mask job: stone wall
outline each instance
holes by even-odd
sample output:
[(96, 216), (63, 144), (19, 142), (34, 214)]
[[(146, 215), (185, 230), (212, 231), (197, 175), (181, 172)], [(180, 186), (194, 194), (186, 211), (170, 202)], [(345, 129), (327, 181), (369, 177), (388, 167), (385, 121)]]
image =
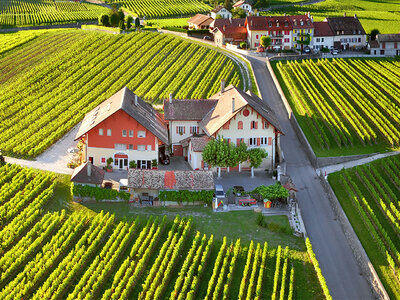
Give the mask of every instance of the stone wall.
[(327, 194), (332, 207), (337, 219), (340, 224), (348, 242), (351, 248), (364, 277), (365, 277), (373, 292), (377, 299), (390, 299), (372, 264), (351, 225), (336, 196), (328, 182), (321, 175), (320, 180), (324, 189)]
[(321, 58), (321, 54), (308, 54), (302, 55), (295, 54), (291, 55), (288, 55), (274, 56), (268, 59), (273, 61), (276, 60), (297, 60), (308, 59), (312, 59)]
[(318, 165), (320, 168), (323, 167), (347, 162), (361, 159), (373, 156), (379, 154), (377, 153), (371, 153), (373, 154), (355, 155), (348, 156), (328, 157), (318, 157), (317, 159)]

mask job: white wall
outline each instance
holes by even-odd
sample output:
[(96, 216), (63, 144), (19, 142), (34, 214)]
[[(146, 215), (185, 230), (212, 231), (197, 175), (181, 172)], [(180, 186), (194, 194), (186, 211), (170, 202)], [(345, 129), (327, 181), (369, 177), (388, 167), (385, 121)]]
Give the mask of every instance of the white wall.
[[(334, 36), (334, 42), (340, 41), (343, 44), (341, 45), (345, 45), (349, 44), (350, 49), (351, 48), (356, 47), (354, 48), (362, 47), (366, 46), (366, 35), (336, 35), (338, 36)], [(351, 41), (356, 38), (356, 42)], [(361, 41), (359, 43), (358, 40), (360, 37)], [(345, 41), (346, 39), (347, 41), (347, 42)]]
[(314, 37), (312, 41), (311, 45), (313, 49), (320, 49), (324, 47), (327, 48), (333, 48), (334, 42), (334, 37), (332, 36), (327, 36), (323, 37)]
[[(190, 132), (190, 126), (198, 126), (198, 121), (171, 121), (169, 122), (170, 140), (171, 144), (176, 144), (180, 142), (182, 140), (193, 135)], [(176, 127), (179, 126), (185, 126), (185, 134), (179, 135), (181, 134), (176, 133)], [(199, 133), (203, 133), (205, 132), (200, 129), (199, 128)]]

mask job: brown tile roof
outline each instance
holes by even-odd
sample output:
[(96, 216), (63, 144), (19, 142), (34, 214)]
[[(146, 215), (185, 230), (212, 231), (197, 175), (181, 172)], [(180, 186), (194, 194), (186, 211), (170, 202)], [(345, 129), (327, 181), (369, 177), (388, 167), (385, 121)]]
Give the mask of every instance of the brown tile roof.
[(328, 23), (329, 22), (314, 22), (314, 37), (335, 36), (334, 35), (334, 33)]
[(335, 35), (357, 35), (361, 34), (364, 35), (366, 34), (358, 18), (349, 16), (350, 17), (329, 17), (325, 19), (327, 21)]
[(210, 11), (213, 12), (217, 13), (222, 9), (225, 7), (221, 5), (217, 5), (213, 10)]
[(191, 144), (192, 142), (193, 151), (198, 152), (202, 152), (204, 148), (210, 140), (210, 137), (206, 136), (208, 135), (204, 135), (202, 136), (194, 136), (190, 138)]
[(189, 23), (199, 26), (208, 26), (212, 23), (214, 19), (209, 16), (201, 14), (196, 14), (196, 15), (189, 19), (188, 22)]
[(376, 39), (380, 42), (400, 42), (400, 34), (378, 34)]
[(77, 139), (99, 124), (113, 114), (121, 109), (130, 115), (134, 119), (165, 143), (168, 143), (168, 132), (163, 120), (158, 113), (154, 110), (152, 106), (144, 101), (139, 97), (137, 97), (137, 106), (135, 103), (135, 94), (126, 87), (122, 89), (88, 113), (86, 114), (84, 119), (75, 138)]
[(273, 31), (278, 30), (290, 30), (292, 29), (292, 25), (288, 16), (248, 16), (245, 22), (245, 26), (248, 26), (249, 30), (254, 31), (264, 31), (269, 30)]
[[(254, 109), (270, 123), (280, 132), (283, 134), (280, 124), (275, 114), (267, 104), (257, 96), (250, 92), (246, 93), (237, 88), (231, 85), (222, 93), (219, 93), (211, 97), (213, 99), (218, 99), (218, 103), (216, 105), (203, 119), (198, 125), (210, 136), (217, 132), (220, 128), (240, 111), (244, 107), (248, 105)], [(232, 113), (232, 99), (235, 98), (235, 109)]]
[(311, 18), (307, 15), (296, 15), (294, 16), (289, 16), (290, 21), (292, 25), (293, 29), (305, 29), (314, 28), (313, 22), (312, 22)]
[(247, 19), (242, 18), (244, 19), (216, 19), (213, 26), (214, 30), (218, 30), (223, 34), (224, 34), (226, 39), (232, 39), (235, 41), (245, 41), (247, 38), (247, 31), (245, 25), (245, 20)]
[(164, 118), (166, 121), (173, 120), (202, 120), (207, 113), (215, 106), (216, 100), (210, 99), (212, 100), (183, 100), (173, 99), (171, 104), (167, 98), (164, 102)]
[[(88, 184), (100, 184), (103, 182), (105, 171), (91, 164), (92, 163), (88, 162), (87, 162), (74, 169), (73, 173), (71, 177), (70, 181), (77, 183)], [(88, 176), (87, 169), (89, 167), (87, 167), (89, 163), (92, 165), (90, 165), (91, 171), (91, 176)]]
[(182, 171), (174, 170), (176, 171), (158, 170), (136, 169), (128, 169), (128, 186), (132, 188), (150, 189), (157, 190), (210, 190), (214, 189), (214, 181), (212, 171), (205, 171), (201, 170), (197, 171)]

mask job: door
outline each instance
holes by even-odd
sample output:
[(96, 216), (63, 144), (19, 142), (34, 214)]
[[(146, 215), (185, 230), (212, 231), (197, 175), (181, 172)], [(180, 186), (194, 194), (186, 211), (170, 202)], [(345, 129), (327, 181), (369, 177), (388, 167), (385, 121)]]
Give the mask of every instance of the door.
[(123, 159), (119, 159), (119, 168), (122, 169), (123, 167)]

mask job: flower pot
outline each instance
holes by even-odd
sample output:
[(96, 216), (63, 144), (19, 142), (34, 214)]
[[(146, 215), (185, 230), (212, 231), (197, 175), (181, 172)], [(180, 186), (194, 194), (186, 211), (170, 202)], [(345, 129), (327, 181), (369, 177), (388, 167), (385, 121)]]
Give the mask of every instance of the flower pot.
[(157, 167), (152, 167), (152, 170), (157, 170), (159, 168)]
[(112, 169), (106, 169), (106, 171), (111, 173), (112, 171)]

